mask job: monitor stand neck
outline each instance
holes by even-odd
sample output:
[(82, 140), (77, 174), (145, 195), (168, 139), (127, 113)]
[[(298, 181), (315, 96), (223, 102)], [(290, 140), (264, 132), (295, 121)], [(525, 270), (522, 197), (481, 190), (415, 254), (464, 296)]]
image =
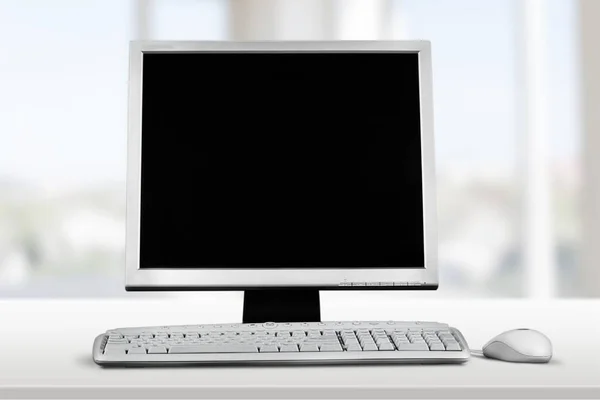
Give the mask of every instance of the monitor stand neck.
[(320, 299), (318, 290), (306, 290), (298, 289), (278, 290), (269, 290), (246, 290), (244, 294), (243, 323), (286, 322), (320, 322)]

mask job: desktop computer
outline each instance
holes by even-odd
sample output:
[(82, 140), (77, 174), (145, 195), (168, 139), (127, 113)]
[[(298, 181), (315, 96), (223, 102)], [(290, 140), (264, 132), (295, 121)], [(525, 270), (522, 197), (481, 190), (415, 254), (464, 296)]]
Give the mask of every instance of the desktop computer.
[(130, 53), (127, 201), (126, 287), (128, 291), (236, 290), (245, 292), (242, 323), (161, 327), (116, 328), (99, 335), (94, 342), (93, 359), (100, 365), (154, 365), (223, 363), (459, 363), (469, 360), (469, 347), (459, 331), (443, 323), (388, 321), (320, 321), (319, 290), (434, 290), (438, 288), (431, 50), (428, 41), (406, 42), (131, 42)]

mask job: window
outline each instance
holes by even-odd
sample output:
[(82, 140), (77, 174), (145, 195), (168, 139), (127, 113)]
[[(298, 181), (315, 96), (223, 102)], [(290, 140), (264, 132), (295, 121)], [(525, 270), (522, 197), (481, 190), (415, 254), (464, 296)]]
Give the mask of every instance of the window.
[(130, 3), (118, 0), (74, 1), (0, 1), (0, 34), (4, 39), (0, 44), (0, 131), (2, 145), (0, 149), (0, 242), (0, 293), (8, 295), (101, 295), (121, 292), (123, 287), (109, 276), (121, 273), (124, 250), (124, 197), (128, 44), (130, 33)]
[(149, 24), (149, 38), (156, 40), (226, 40), (228, 33), (227, 17), (228, 5), (226, 1), (220, 0), (180, 0), (176, 1), (168, 0), (154, 0), (148, 3), (150, 7), (148, 26)]
[(123, 294), (128, 42), (136, 38), (168, 40), (236, 40), (427, 39), (433, 42), (435, 116), (438, 186), (441, 293), (451, 295), (510, 296), (576, 295), (582, 273), (580, 212), (582, 169), (580, 137), (579, 33), (578, 0), (323, 0), (290, 1), (165, 0), (5, 0), (0, 3), (0, 53), (0, 228), (0, 296), (107, 296)]
[(517, 62), (519, 50), (516, 45), (518, 24), (517, 11), (518, 1), (494, 1), (460, 0), (456, 1), (422, 0), (403, 0), (394, 3), (393, 35), (395, 39), (426, 39), (432, 41), (434, 84), (434, 102), (438, 187), (439, 249), (441, 290), (486, 295), (522, 295), (523, 268), (519, 255), (521, 246), (520, 205), (520, 184), (518, 172), (518, 117), (515, 102), (517, 95)]
[(396, 0), (394, 4), (391, 31), (395, 39), (429, 39), (433, 45), (441, 279), (448, 288), (470, 294), (548, 296), (558, 294), (575, 295), (579, 264), (580, 218), (578, 213), (580, 174), (578, 145), (580, 134), (578, 107), (577, 1), (501, 0), (484, 2), (475, 0)]

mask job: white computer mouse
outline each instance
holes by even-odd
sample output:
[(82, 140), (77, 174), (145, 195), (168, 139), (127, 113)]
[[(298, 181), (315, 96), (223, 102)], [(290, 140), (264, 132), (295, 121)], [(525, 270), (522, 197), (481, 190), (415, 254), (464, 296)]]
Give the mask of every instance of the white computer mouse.
[(545, 335), (538, 331), (529, 329), (517, 329), (505, 332), (493, 338), (483, 347), (482, 352), (487, 357), (504, 361), (523, 363), (548, 363), (552, 357), (552, 345), (549, 339)]

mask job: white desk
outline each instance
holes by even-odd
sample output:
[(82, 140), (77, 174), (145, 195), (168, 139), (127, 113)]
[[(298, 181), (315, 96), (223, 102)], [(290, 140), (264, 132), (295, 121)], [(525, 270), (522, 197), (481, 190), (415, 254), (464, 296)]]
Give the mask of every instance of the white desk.
[(600, 399), (600, 301), (579, 300), (547, 302), (490, 300), (437, 301), (401, 294), (326, 293), (322, 295), (323, 319), (376, 319), (435, 320), (448, 323), (462, 330), (471, 348), (479, 348), (491, 337), (504, 330), (521, 327), (536, 328), (546, 333), (554, 343), (555, 357), (550, 364), (538, 365), (513, 364), (475, 358), (465, 365), (421, 366), (223, 367), (108, 369), (99, 368), (91, 361), (91, 348), (94, 337), (108, 328), (128, 326), (238, 322), (241, 314), (241, 295), (236, 293), (197, 294), (189, 300), (173, 299), (145, 300), (135, 296), (127, 300), (0, 301), (0, 398), (117, 398), (121, 399), (140, 398), (152, 399), (215, 398), (468, 398), (591, 398)]

